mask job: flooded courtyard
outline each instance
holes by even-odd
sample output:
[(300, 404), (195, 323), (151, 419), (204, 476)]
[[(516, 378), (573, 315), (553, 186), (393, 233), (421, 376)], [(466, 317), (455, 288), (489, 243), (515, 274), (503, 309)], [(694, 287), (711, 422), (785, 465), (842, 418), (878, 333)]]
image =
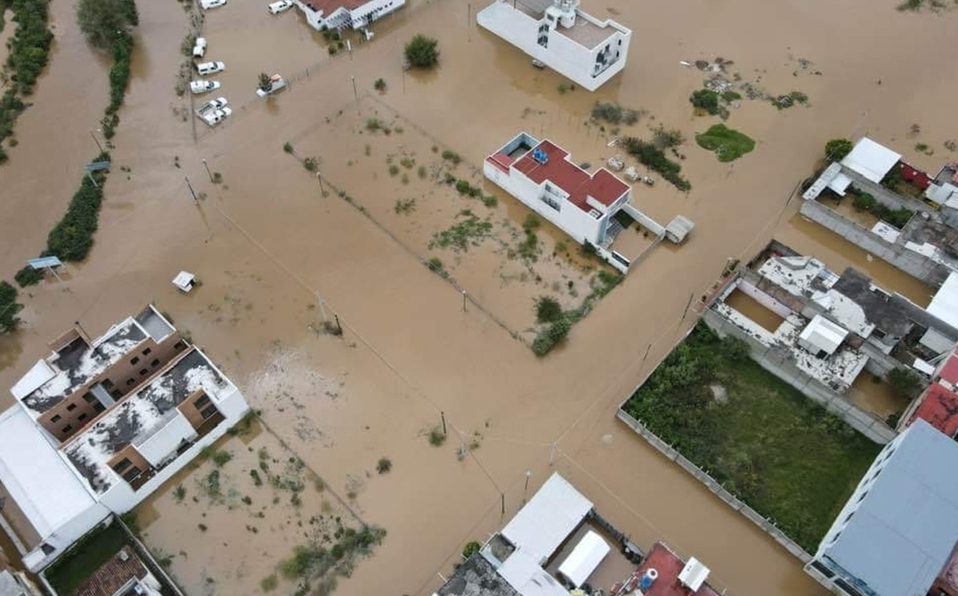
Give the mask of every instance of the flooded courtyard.
[[(863, 2), (712, 5), (698, 0), (656, 5), (654, 26), (645, 6), (621, 2), (582, 6), (602, 19), (610, 16), (635, 30), (629, 66), (598, 93), (560, 90), (561, 76), (532, 68), (523, 54), (474, 26), (475, 5), (457, 0), (415, 2), (375, 25), (376, 39), (334, 56), (294, 9), (272, 18), (260, 1), (238, 0), (207, 14), (201, 33), (209, 40), (209, 58), (228, 63), (219, 79), (235, 113), (216, 130), (180, 116), (190, 101), (175, 91), (189, 17), (175, 0), (141, 2), (132, 79), (116, 137), (111, 176), (93, 251), (63, 285), (48, 281), (23, 293), (25, 326), (14, 339), (0, 338), (0, 384), (10, 386), (74, 320), (98, 330), (151, 301), (171, 315), (241, 388), (268, 426), (216, 445), (231, 457), (219, 468), (212, 457), (168, 484), (137, 512), (149, 546), (169, 556), (170, 571), (191, 594), (261, 593), (266, 588), (292, 594), (298, 581), (281, 570), (297, 546), (312, 546), (362, 521), (388, 532), (380, 546), (337, 579), (336, 594), (432, 594), (470, 539), (482, 540), (506, 521), (556, 468), (611, 520), (645, 548), (658, 539), (712, 567), (714, 583), (732, 594), (822, 594), (793, 557), (613, 419), (617, 406), (674, 346), (694, 321), (685, 305), (712, 285), (729, 258), (750, 257), (774, 236), (801, 253), (818, 256), (836, 271), (852, 265), (922, 305), (931, 290), (799, 217), (788, 193), (808, 174), (828, 139), (853, 133), (903, 138), (915, 118), (928, 121), (923, 141), (940, 148), (948, 133), (929, 124), (946, 120), (955, 83), (917, 68), (930, 52), (947, 52), (954, 15), (899, 14), (892, 3), (873, 7), (868, 28), (849, 28)], [(682, 212), (698, 224), (686, 246), (659, 245), (571, 331), (568, 342), (540, 361), (522, 342), (534, 322), (533, 299), (549, 292), (572, 308), (598, 273), (555, 228), (538, 227), (535, 262), (518, 256), (527, 210), (483, 181), (477, 167), (487, 155), (521, 130), (553, 140), (593, 167), (619, 152), (607, 146), (614, 133), (585, 123), (596, 99), (648, 111), (638, 123), (619, 132), (649, 138), (659, 123), (684, 133), (682, 168), (694, 187), (684, 194), (661, 180), (634, 190), (633, 204), (662, 223)], [(88, 50), (74, 24), (71, 4), (52, 3), (56, 47), (30, 107), (15, 126), (19, 144), (1, 170), (0, 260), (6, 279), (39, 251), (78, 183), (107, 94), (107, 59)], [(719, 120), (694, 116), (687, 96), (702, 85), (702, 74), (678, 63), (718, 55), (735, 60), (740, 72), (771, 89), (802, 90), (812, 106), (779, 111), (766, 102), (745, 101), (728, 122), (757, 140), (757, 149), (730, 168), (694, 144), (694, 135)], [(440, 38), (441, 66), (431, 73), (403, 72), (401, 45), (419, 31)], [(472, 217), (492, 225), (488, 237), (459, 251), (435, 243), (437, 235)], [(264, 102), (253, 94), (259, 72), (278, 72), (293, 80), (291, 88)], [(203, 282), (190, 296), (177, 293), (169, 279), (185, 268)], [(447, 172), (497, 201), (464, 196), (444, 180)], [(812, 60), (822, 75), (793, 75), (798, 57)], [(449, 428), (442, 446), (428, 441), (444, 417)], [(259, 464), (275, 475), (303, 490), (274, 487)], [(341, 338), (327, 331), (337, 316), (344, 330)], [(325, 187), (303, 164), (312, 157)], [(218, 471), (219, 495), (211, 494), (210, 475)], [(448, 279), (425, 265), (438, 258)], [(463, 309), (462, 293), (452, 280), (477, 302)], [(384, 456), (392, 463), (388, 474), (375, 469)], [(931, 170), (943, 153), (917, 163)], [(379, 77), (388, 84), (384, 95), (372, 89)], [(193, 203), (185, 177), (202, 198)]]

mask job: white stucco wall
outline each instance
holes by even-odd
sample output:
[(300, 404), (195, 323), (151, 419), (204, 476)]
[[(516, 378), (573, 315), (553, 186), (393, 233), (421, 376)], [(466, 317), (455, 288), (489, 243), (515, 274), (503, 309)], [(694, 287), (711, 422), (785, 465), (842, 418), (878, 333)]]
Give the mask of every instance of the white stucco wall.
[[(631, 31), (620, 31), (609, 21), (604, 22), (580, 12), (577, 18), (586, 20), (598, 26), (608, 26), (611, 35), (606, 42), (592, 49), (583, 46), (556, 30), (549, 32), (548, 48), (538, 44), (539, 28), (546, 20), (536, 20), (520, 10), (515, 9), (509, 2), (497, 1), (476, 14), (478, 24), (564, 76), (590, 91), (594, 91), (625, 67), (631, 38)], [(597, 55), (609, 44), (613, 55), (617, 50), (621, 57), (597, 77), (592, 76)]]
[(198, 435), (188, 420), (178, 410), (175, 416), (161, 429), (140, 445), (136, 445), (137, 450), (152, 466), (157, 466), (173, 454), (182, 442), (192, 440)]
[(365, 18), (369, 15), (375, 13), (374, 21), (400, 8), (405, 5), (405, 0), (372, 0), (351, 11), (341, 8), (334, 11), (327, 15), (308, 8), (303, 0), (294, 0), (295, 4), (303, 13), (311, 27), (317, 30), (328, 29), (334, 29), (350, 21), (353, 30), (367, 25)]
[(95, 527), (110, 515), (110, 510), (101, 503), (95, 503), (65, 524), (62, 525), (44, 539), (43, 543), (55, 548), (48, 556), (38, 547), (23, 557), (24, 565), (32, 572), (36, 572), (46, 566), (67, 549), (77, 540)]
[(485, 160), (484, 165), (484, 176), (514, 197), (536, 213), (560, 229), (580, 243), (590, 242), (596, 244), (601, 222), (594, 219), (575, 205), (563, 199), (557, 211), (540, 199), (545, 192), (544, 185), (538, 185), (524, 175), (510, 167), (510, 175)]

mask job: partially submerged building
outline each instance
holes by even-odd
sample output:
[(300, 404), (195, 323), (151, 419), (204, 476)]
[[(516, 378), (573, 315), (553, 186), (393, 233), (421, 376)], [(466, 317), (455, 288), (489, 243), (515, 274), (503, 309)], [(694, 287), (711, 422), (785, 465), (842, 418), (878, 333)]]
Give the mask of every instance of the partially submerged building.
[(930, 592), (931, 586), (946, 587), (955, 584), (955, 564), (953, 552), (958, 538), (958, 477), (952, 472), (958, 465), (958, 444), (923, 421), (918, 421), (884, 447), (862, 479), (820, 544), (813, 558), (805, 568), (806, 572), (834, 593), (847, 596), (869, 596), (938, 595), (949, 592)]
[(625, 274), (638, 255), (622, 254), (611, 246), (623, 228), (617, 217), (622, 212), (654, 235), (656, 242), (666, 237), (677, 243), (683, 242), (694, 226), (690, 220), (679, 215), (668, 227), (662, 226), (631, 205), (632, 187), (603, 167), (591, 173), (572, 162), (570, 153), (549, 140), (538, 140), (523, 131), (484, 160), (484, 176), (570, 236), (578, 243), (594, 247), (598, 255)]
[(730, 334), (745, 340), (750, 346), (753, 357), (764, 367), (843, 417), (853, 426), (872, 438), (883, 442), (895, 435), (884, 421), (852, 404), (845, 396), (858, 376), (866, 369), (876, 376), (883, 376), (893, 369), (906, 369), (927, 380), (933, 375), (936, 364), (958, 343), (958, 329), (900, 295), (886, 292), (866, 276), (851, 268), (838, 275), (816, 258), (798, 254), (774, 240), (764, 251), (729, 279), (715, 297), (705, 314), (705, 322), (722, 335)]
[(303, 14), (311, 27), (318, 31), (351, 29), (358, 30), (368, 26), (378, 19), (397, 10), (405, 5), (405, 0), (292, 0)]
[[(802, 214), (934, 288), (941, 285), (950, 273), (958, 270), (958, 167), (948, 163), (934, 178), (901, 160), (901, 155), (866, 137), (859, 140), (846, 157), (829, 165), (803, 194)], [(853, 192), (858, 195), (869, 194), (875, 202), (907, 219), (894, 224), (882, 220), (866, 226), (823, 203), (820, 199), (824, 192), (840, 199)], [(911, 188), (910, 195), (899, 194), (894, 188)], [(887, 180), (902, 180), (906, 186), (897, 185)]]
[(50, 343), (51, 354), (36, 363), (10, 390), (18, 402), (0, 415), (0, 496), (6, 500), (0, 519), (10, 530), (22, 551), (25, 566), (36, 572), (112, 514), (128, 512), (195, 457), (202, 448), (218, 439), (250, 410), (239, 390), (199, 349), (188, 344), (164, 316), (150, 305), (136, 316), (125, 319), (96, 339), (89, 338), (79, 326)]
[[(433, 596), (567, 596), (575, 590), (588, 589), (590, 594), (599, 588), (610, 594), (635, 594), (638, 589), (647, 596), (718, 596), (706, 582), (710, 570), (695, 559), (684, 561), (663, 545), (657, 544), (647, 556), (596, 514), (592, 503), (558, 474), (553, 474), (542, 487), (505, 527), (462, 564)], [(613, 552), (613, 545), (622, 553)]]
[(497, 0), (477, 14), (478, 24), (521, 50), (538, 62), (551, 68), (589, 91), (594, 91), (625, 67), (632, 31), (611, 20), (600, 21), (581, 10), (579, 0)]

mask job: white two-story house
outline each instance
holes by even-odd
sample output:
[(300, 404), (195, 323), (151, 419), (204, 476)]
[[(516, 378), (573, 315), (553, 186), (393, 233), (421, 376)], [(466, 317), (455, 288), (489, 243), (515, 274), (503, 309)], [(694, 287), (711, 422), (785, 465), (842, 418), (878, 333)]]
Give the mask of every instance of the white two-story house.
[(374, 21), (400, 8), (405, 5), (405, 0), (293, 0), (313, 28), (320, 31), (325, 30), (360, 29), (369, 25)]

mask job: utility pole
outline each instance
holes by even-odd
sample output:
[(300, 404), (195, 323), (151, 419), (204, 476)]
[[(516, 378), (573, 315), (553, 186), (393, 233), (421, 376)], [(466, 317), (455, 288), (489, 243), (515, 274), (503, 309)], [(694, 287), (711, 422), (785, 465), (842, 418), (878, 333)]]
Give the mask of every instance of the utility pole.
[(462, 306), (463, 312), (466, 312), (466, 292), (464, 289), (462, 291), (461, 290), (463, 302), (462, 300)]
[(444, 410), (440, 412), (441, 416), (441, 419), (443, 431), (443, 436), (446, 436), (447, 432), (446, 422), (444, 414)]
[(202, 162), (208, 174), (211, 183), (214, 182), (212, 173), (211, 172), (205, 159), (203, 159)]
[(92, 137), (96, 144), (101, 154), (102, 152), (103, 154), (103, 148), (99, 141), (95, 135), (93, 130), (90, 130), (91, 137)]
[(196, 118), (193, 92), (189, 91), (190, 103), (190, 117), (192, 125), (192, 135), (195, 144), (197, 140), (196, 124), (195, 120)]
[(321, 196), (323, 197), (327, 197), (326, 192), (324, 188), (323, 181), (320, 171), (319, 173), (318, 171), (316, 175), (321, 187)]
[(357, 114), (360, 114), (359, 105), (358, 93), (354, 76), (351, 77), (351, 78), (357, 110)]
[(198, 200), (197, 196), (192, 187), (188, 179), (188, 177), (184, 176), (184, 178), (192, 196), (194, 203), (198, 205)]

